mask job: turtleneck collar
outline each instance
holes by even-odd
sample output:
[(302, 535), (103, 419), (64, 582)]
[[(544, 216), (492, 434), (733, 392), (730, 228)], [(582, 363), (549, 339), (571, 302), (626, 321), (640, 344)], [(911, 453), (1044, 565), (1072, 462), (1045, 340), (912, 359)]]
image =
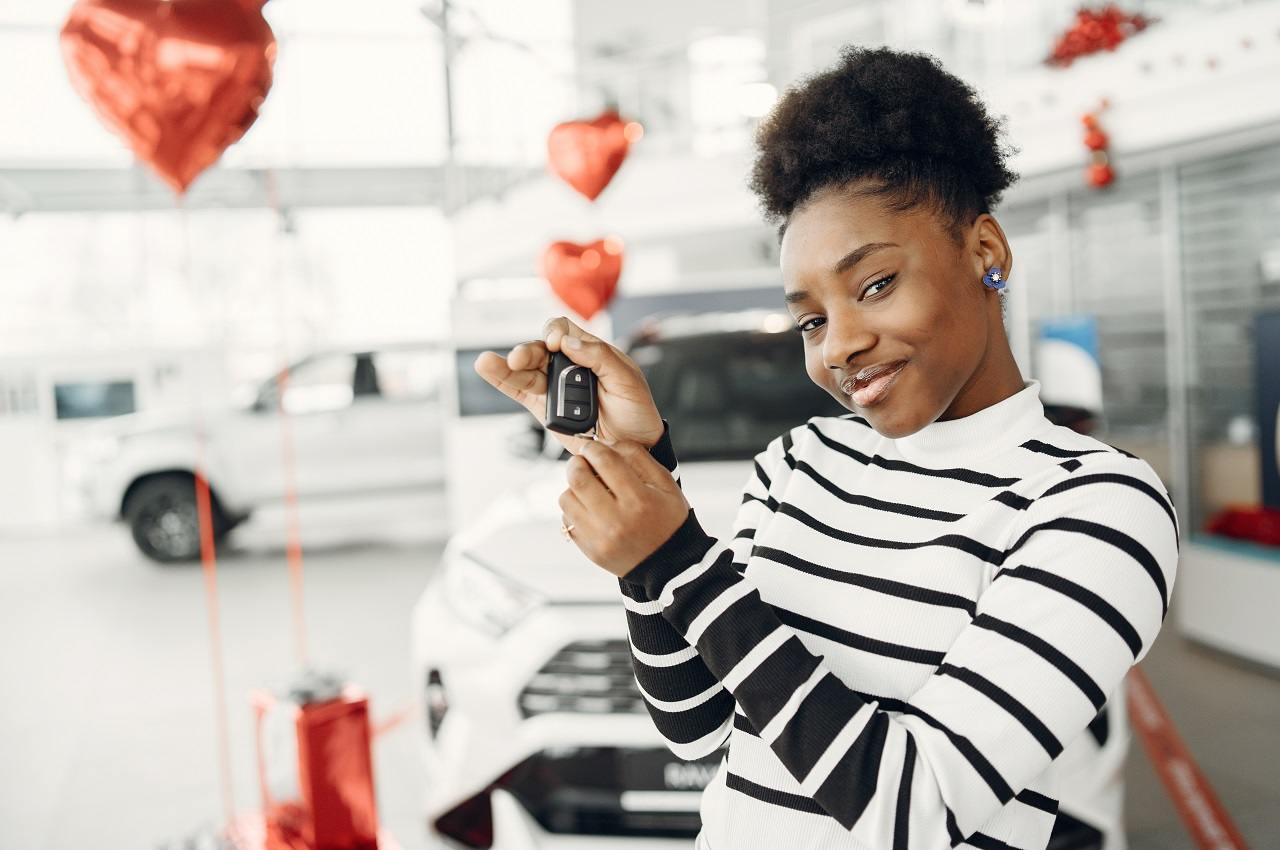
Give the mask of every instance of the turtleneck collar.
[(1046, 421), (1040, 395), (1040, 382), (1034, 378), (1023, 381), (1023, 389), (998, 402), (964, 417), (948, 420), (935, 420), (914, 433), (892, 441), (904, 459), (912, 462), (936, 465), (943, 463), (962, 463), (981, 459), (1024, 442), (1037, 432), (1042, 422)]

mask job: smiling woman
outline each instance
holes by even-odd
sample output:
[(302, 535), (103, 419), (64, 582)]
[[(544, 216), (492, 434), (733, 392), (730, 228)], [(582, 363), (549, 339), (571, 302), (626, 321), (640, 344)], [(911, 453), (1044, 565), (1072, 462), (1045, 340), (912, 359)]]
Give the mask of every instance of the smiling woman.
[[(991, 210), (1017, 176), (1006, 167), (1008, 152), (999, 144), (1000, 122), (990, 117), (969, 86), (944, 71), (930, 56), (879, 50), (848, 50), (841, 64), (788, 93), (758, 131), (759, 154), (750, 179), (765, 215), (777, 222), (786, 302), (805, 341), (807, 370), (812, 380), (850, 408), (867, 416), (882, 434), (901, 437), (932, 421), (967, 415), (1019, 390), (1022, 383), (1003, 328), (1003, 291), (982, 283), (989, 272), (1006, 276), (1013, 267), (1011, 248)], [(906, 363), (900, 374), (871, 385), (875, 372)], [(892, 400), (885, 398), (890, 382), (898, 387)]]
[[(1124, 675), (1148, 652), (1169, 609), (1179, 550), (1178, 522), (1166, 489), (1146, 461), (1046, 419), (1037, 381), (1022, 378), (1001, 322), (1003, 283), (1015, 266), (1008, 242), (991, 210), (1013, 180), (993, 121), (970, 88), (925, 55), (847, 47), (837, 65), (788, 91), (759, 129), (752, 183), (767, 217), (778, 222), (784, 298), (803, 344), (807, 376), (849, 412), (810, 419), (776, 437), (755, 458), (732, 529), (722, 538), (707, 534), (691, 509), (671, 533), (684, 505), (630, 446), (617, 458), (602, 446), (585, 453), (570, 480), (576, 490), (596, 486), (585, 465), (616, 485), (618, 506), (596, 493), (567, 506), (575, 517), (598, 513), (594, 560), (619, 576), (636, 678), (654, 724), (676, 756), (703, 759), (728, 743), (728, 752), (702, 799), (700, 847), (879, 848), (905, 850), (945, 847), (1044, 849), (1067, 822), (1072, 793), (1092, 794), (1088, 734), (1123, 697)], [(649, 452), (680, 483), (669, 423)], [(1109, 850), (1123, 846), (1123, 819), (1093, 825)], [(666, 540), (633, 566), (635, 552)]]

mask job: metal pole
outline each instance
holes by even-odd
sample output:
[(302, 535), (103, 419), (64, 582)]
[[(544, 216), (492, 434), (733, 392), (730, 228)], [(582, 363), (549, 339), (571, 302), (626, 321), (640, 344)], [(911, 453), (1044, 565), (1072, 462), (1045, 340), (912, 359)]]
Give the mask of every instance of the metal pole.
[(457, 201), (455, 135), (451, 68), (454, 60), (454, 47), (449, 25), (449, 16), (450, 0), (441, 0), (439, 19), (443, 48), (443, 67), (446, 137), (446, 157), (444, 165), (444, 209), (446, 216), (451, 216), (456, 206)]
[(1198, 467), (1196, 455), (1195, 405), (1202, 399), (1197, 363), (1189, 350), (1194, 341), (1189, 329), (1189, 303), (1183, 285), (1180, 183), (1176, 159), (1170, 157), (1160, 166), (1159, 175), (1162, 241), (1162, 284), (1164, 304), (1166, 351), (1166, 379), (1168, 390), (1167, 428), (1170, 440), (1171, 495), (1179, 521), (1179, 529), (1183, 540), (1189, 540), (1198, 501), (1196, 494)]

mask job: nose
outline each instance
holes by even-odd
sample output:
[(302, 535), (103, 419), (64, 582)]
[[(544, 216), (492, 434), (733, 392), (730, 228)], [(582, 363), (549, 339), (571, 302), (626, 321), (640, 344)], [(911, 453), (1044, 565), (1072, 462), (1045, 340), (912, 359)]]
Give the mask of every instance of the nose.
[(850, 310), (835, 310), (827, 316), (822, 348), (822, 357), (824, 365), (829, 369), (838, 370), (847, 368), (848, 362), (862, 352), (872, 348), (876, 339), (874, 333), (857, 319)]

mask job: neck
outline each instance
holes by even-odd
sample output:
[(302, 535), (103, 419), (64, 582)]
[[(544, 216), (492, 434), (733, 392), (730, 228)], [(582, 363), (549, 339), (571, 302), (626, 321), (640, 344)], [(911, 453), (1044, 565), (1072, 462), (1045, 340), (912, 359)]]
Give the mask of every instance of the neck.
[(978, 367), (956, 395), (948, 407), (935, 421), (944, 421), (968, 416), (1003, 400), (1023, 390), (1024, 379), (1013, 355), (1001, 323), (997, 338), (988, 349)]

